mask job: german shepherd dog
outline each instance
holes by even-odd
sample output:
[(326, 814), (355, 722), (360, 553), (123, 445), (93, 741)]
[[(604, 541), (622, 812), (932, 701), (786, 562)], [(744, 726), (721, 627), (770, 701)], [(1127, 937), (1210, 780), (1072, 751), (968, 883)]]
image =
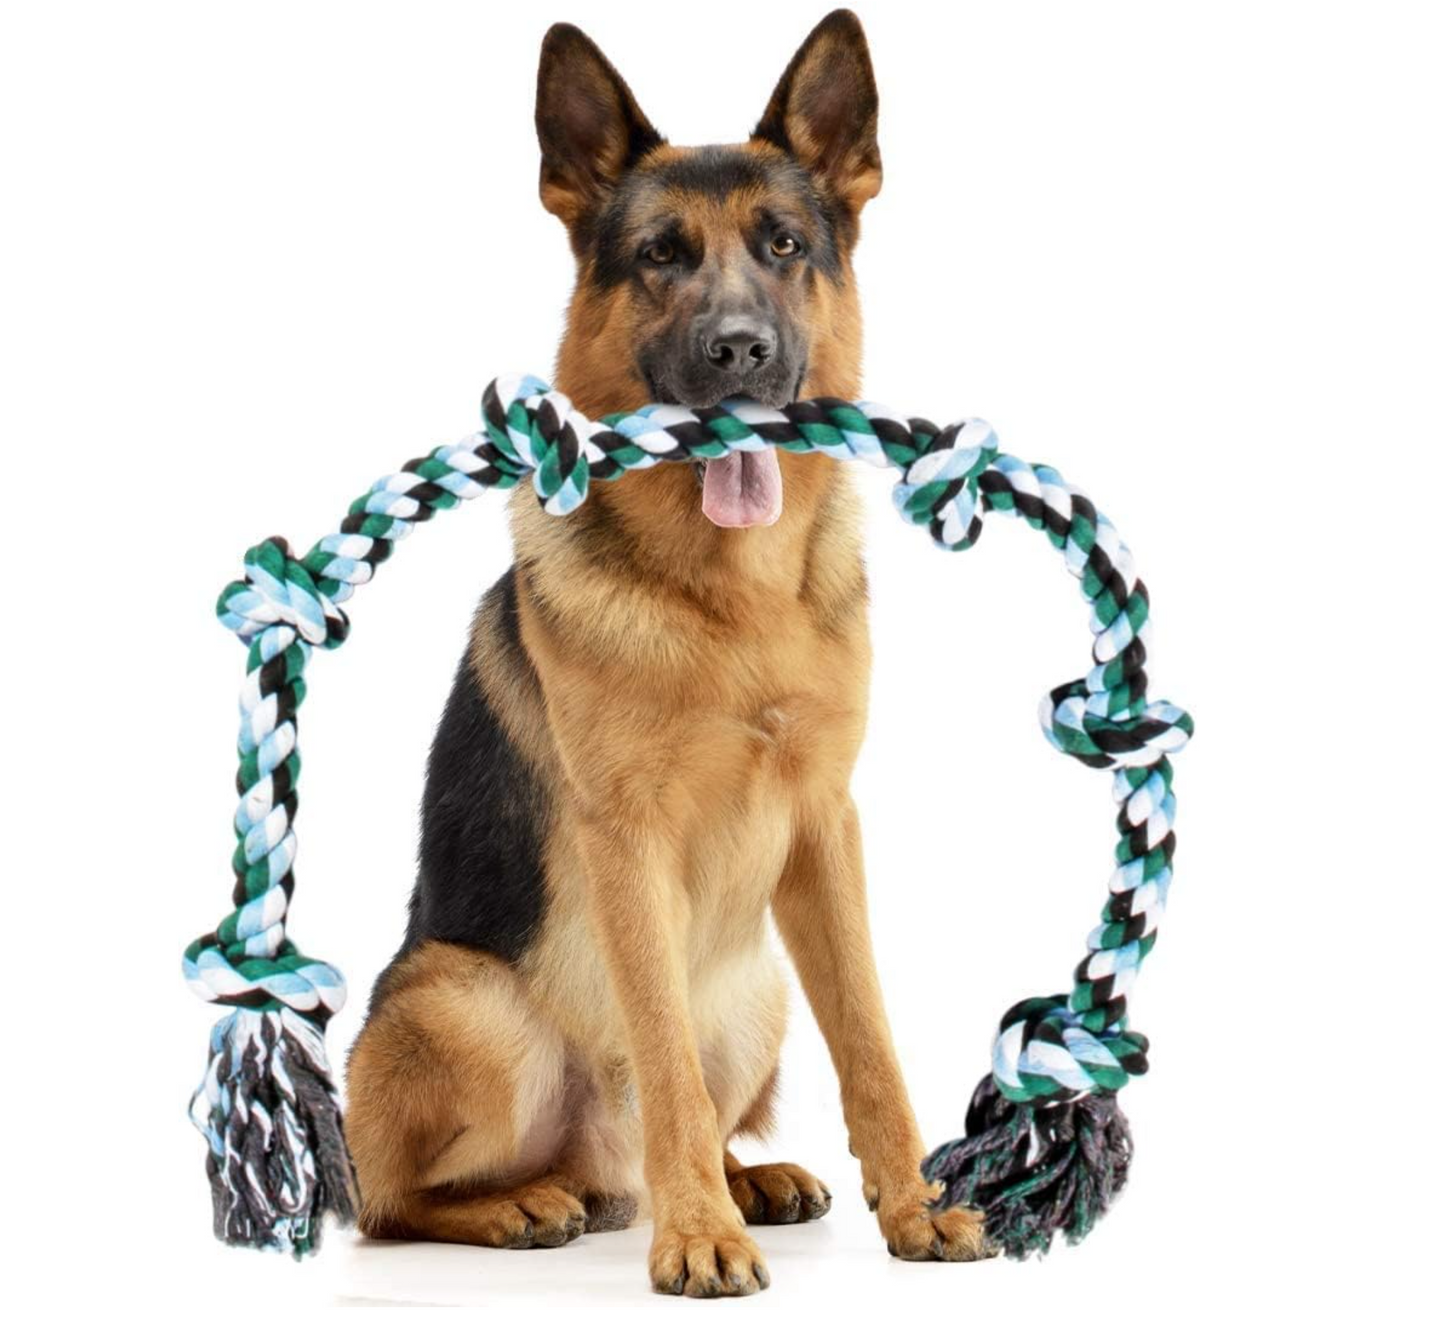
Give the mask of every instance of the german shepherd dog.
[[(935, 1209), (918, 1165), (925, 1154), (887, 1026), (868, 930), (858, 816), (848, 789), (865, 722), (870, 656), (859, 516), (846, 467), (826, 457), (766, 451), (628, 473), (563, 521), (519, 491), (510, 507), (516, 564), (483, 597), (432, 748), (422, 812), (419, 869), (403, 946), (378, 981), (348, 1068), (349, 1122), (366, 1235), (512, 1247), (553, 1246), (651, 1214), (650, 1278), (657, 1291), (702, 1296), (755, 1293), (770, 1281), (748, 1225), (811, 1221), (830, 1209), (830, 1191), (797, 1164), (743, 1165), (731, 1142), (769, 1130), (785, 1021), (785, 982), (766, 929), (770, 909), (838, 1071), (850, 1145), (889, 1251), (906, 1259), (970, 1260), (988, 1252), (978, 1214)], [(660, 137), (604, 54), (575, 26), (552, 26), (542, 43), (536, 115), (542, 204), (566, 224), (578, 269), (554, 381), (590, 417), (653, 400), (701, 407), (738, 394), (775, 406), (806, 396), (858, 396), (861, 328), (852, 264), (861, 207), (880, 190), (876, 86), (858, 18), (839, 9), (816, 26), (787, 67), (749, 140), (739, 145), (677, 148)]]

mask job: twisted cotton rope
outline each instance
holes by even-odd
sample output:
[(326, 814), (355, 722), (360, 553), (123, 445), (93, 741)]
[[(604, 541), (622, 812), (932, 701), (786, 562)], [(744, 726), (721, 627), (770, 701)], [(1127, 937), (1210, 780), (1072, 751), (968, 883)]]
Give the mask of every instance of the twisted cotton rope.
[[(591, 422), (534, 376), (494, 380), (483, 395), (483, 430), (410, 463), (356, 500), (338, 529), (297, 560), (284, 539), (270, 538), (246, 552), (243, 578), (227, 586), (219, 599), (218, 616), (249, 647), (239, 743), (235, 910), (185, 952), (185, 977), (201, 997), (247, 1010), (217, 1025), (209, 1073), (194, 1101), (192, 1115), (208, 1136), (218, 1232), (233, 1241), (300, 1252), (315, 1243), (314, 1220), (327, 1209), (349, 1218), (354, 1189), (319, 1031), (344, 1000), (344, 981), (330, 964), (302, 955), (285, 935), (285, 920), (294, 885), (296, 787), (300, 769), (296, 724), (310, 652), (345, 642), (350, 624), (341, 606), (418, 523), (489, 488), (510, 488), (529, 476), (545, 511), (565, 516), (585, 500), (590, 483), (653, 465), (773, 447), (891, 465), (903, 473), (893, 490), (898, 511), (949, 550), (970, 548), (990, 510), (1018, 514), (1059, 548), (1091, 607), (1094, 664), (1086, 676), (1056, 688), (1040, 707), (1043, 730), (1055, 747), (1089, 765), (1114, 769), (1120, 838), (1109, 899), (1069, 994), (1026, 1000), (1005, 1014), (994, 1048), (992, 1083), (1009, 1102), (1048, 1109), (1091, 1094), (1110, 1095), (1145, 1068), (1146, 1039), (1125, 1025), (1127, 994), (1153, 942), (1169, 886), (1175, 805), (1168, 759), (1193, 733), (1190, 718), (1172, 703), (1147, 701), (1144, 667), (1148, 596), (1113, 525), (1052, 469), (1000, 454), (988, 423), (973, 418), (942, 428), (871, 403), (818, 398), (775, 409), (739, 399), (702, 411), (661, 404)], [(934, 1175), (945, 1176), (960, 1144), (952, 1142), (929, 1159)], [(303, 1123), (317, 1115), (336, 1123), (308, 1136)], [(1065, 1218), (1051, 1222), (1077, 1236), (1088, 1224)], [(952, 1190), (966, 1201), (980, 1191), (978, 1179)]]

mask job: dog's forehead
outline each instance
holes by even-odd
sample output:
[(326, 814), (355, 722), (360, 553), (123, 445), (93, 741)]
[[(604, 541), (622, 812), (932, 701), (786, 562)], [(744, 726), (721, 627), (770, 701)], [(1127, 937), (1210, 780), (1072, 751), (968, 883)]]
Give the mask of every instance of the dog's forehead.
[(663, 217), (708, 228), (719, 225), (748, 225), (763, 211), (770, 211), (801, 222), (813, 219), (817, 211), (810, 180), (804, 168), (769, 146), (723, 145), (683, 148), (666, 145), (648, 156), (626, 179), (621, 200), (628, 225), (644, 228)]

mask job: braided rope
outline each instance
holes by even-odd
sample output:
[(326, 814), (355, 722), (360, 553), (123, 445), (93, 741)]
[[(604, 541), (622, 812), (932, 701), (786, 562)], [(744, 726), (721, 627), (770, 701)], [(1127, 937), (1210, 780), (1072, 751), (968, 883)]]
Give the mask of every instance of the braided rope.
[[(322, 1028), (344, 1001), (344, 982), (333, 966), (300, 953), (286, 936), (285, 921), (292, 894), (298, 776), (297, 712), (305, 696), (304, 673), (313, 650), (341, 646), (350, 630), (343, 604), (418, 524), (490, 488), (509, 489), (529, 477), (545, 511), (562, 517), (585, 501), (590, 484), (654, 465), (772, 447), (894, 466), (901, 474), (892, 494), (900, 515), (950, 551), (972, 547), (989, 512), (1014, 514), (1041, 531), (1061, 553), (1090, 607), (1094, 657), (1087, 675), (1055, 688), (1041, 703), (1040, 721), (1051, 744), (1087, 765), (1113, 770), (1119, 837), (1109, 899), (1069, 993), (1025, 1000), (1006, 1013), (994, 1046), (992, 1079), (1000, 1094), (1016, 1104), (1047, 1107), (1092, 1094), (1110, 1095), (1146, 1068), (1147, 1040), (1126, 1027), (1127, 993), (1154, 943), (1170, 880), (1175, 806), (1169, 756), (1193, 733), (1189, 716), (1171, 703), (1148, 701), (1145, 668), (1149, 600), (1128, 548), (1105, 516), (1054, 470), (999, 453), (992, 428), (976, 418), (943, 427), (869, 403), (818, 397), (776, 409), (738, 398), (706, 410), (659, 404), (592, 422), (534, 376), (511, 376), (494, 381), (483, 394), (483, 430), (410, 462), (353, 502), (342, 523), (298, 560), (282, 538), (266, 539), (246, 553), (242, 578), (223, 589), (217, 615), (248, 647), (238, 752), (234, 910), (186, 950), (184, 968), (189, 985), (204, 999), (264, 1013), (291, 1012)], [(215, 1067), (232, 1054), (220, 1048), (198, 1097), (202, 1121), (208, 1108), (213, 1151), (227, 1152), (225, 1119), (236, 1133), (254, 1125), (219, 1088)], [(289, 1246), (269, 1215), (266, 1246)]]

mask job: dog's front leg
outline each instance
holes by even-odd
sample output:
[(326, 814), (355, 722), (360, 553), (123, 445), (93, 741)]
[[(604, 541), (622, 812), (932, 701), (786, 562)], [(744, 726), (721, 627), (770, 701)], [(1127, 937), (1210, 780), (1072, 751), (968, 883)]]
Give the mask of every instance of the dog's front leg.
[(926, 1151), (910, 1104), (889, 1031), (873, 956), (867, 916), (859, 823), (855, 807), (847, 798), (801, 823), (774, 899), (775, 916), (837, 1070), (851, 1150), (861, 1163), (865, 1201), (875, 1211), (890, 1252), (907, 1259), (971, 1260), (988, 1254), (980, 1215), (966, 1210), (932, 1211), (928, 1205), (938, 1191), (921, 1177), (920, 1164)]
[(640, 1099), (644, 1140), (644, 1173), (652, 1199), (654, 1232), (648, 1267), (655, 1290), (699, 1297), (749, 1294), (767, 1286), (769, 1277), (759, 1249), (744, 1230), (743, 1219), (729, 1193), (716, 1111), (706, 1087), (688, 1005), (682, 914), (686, 907), (674, 858), (665, 838), (643, 826), (609, 824), (582, 832), (588, 879), (588, 909), (622, 1016)]

